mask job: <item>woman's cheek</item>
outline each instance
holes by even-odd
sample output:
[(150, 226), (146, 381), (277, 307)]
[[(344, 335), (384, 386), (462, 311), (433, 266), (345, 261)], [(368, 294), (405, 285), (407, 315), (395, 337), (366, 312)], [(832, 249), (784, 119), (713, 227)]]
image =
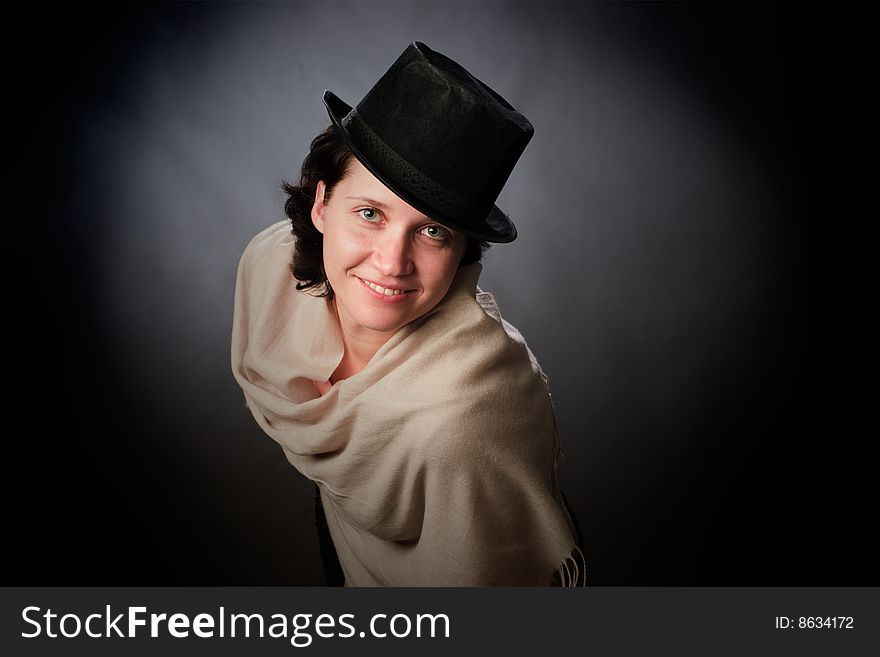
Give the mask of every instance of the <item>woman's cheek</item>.
[(338, 246), (340, 251), (350, 257), (363, 253), (369, 250), (371, 240), (371, 236), (363, 231), (357, 230), (357, 227), (348, 227), (341, 232)]

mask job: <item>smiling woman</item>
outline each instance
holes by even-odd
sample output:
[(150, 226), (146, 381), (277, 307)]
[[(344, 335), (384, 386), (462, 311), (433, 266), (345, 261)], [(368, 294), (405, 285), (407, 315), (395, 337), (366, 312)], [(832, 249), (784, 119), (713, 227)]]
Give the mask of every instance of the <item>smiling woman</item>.
[(476, 287), (486, 242), (510, 242), (517, 236), (513, 224), (494, 202), (532, 135), (532, 125), (505, 100), (450, 59), (413, 42), (355, 109), (326, 91), (324, 99), (333, 124), (313, 141), (297, 185), (286, 184), (288, 218), (259, 233), (244, 250), (238, 270), (232, 345), (232, 368), (256, 421), (283, 449), (290, 463), (318, 486), (317, 517), (329, 583), (339, 567), (346, 585), (576, 585), (586, 580), (578, 533), (556, 482), (557, 437), (547, 380), (519, 332), (502, 318), (492, 296)]
[(464, 252), (466, 238), (460, 233), (437, 224), (397, 197), (352, 157), (347, 173), (338, 184), (331, 200), (323, 181), (319, 182), (311, 217), (316, 228), (323, 236), (324, 267), (328, 282), (333, 289), (345, 347), (343, 361), (330, 380), (334, 382), (361, 371), (377, 350), (401, 328), (433, 309), (448, 292)]

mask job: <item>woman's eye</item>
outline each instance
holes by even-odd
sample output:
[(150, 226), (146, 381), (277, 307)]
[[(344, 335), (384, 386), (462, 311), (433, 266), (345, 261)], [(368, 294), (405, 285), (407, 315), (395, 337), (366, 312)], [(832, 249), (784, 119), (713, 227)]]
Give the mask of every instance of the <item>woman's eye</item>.
[(359, 210), (359, 212), (363, 219), (369, 222), (376, 222), (379, 218), (379, 214), (377, 210), (373, 208), (366, 208)]
[(424, 227), (421, 231), (423, 234), (432, 239), (441, 241), (447, 239), (450, 234), (448, 230), (441, 226), (437, 225), (431, 225)]

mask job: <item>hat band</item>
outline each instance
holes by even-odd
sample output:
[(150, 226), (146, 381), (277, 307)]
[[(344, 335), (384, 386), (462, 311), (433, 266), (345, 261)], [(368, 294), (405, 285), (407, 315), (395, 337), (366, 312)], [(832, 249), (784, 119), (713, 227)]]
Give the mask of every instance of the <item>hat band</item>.
[[(351, 137), (350, 144), (364, 165), (395, 193), (417, 209), (439, 222), (466, 233), (480, 229), (477, 225), (469, 225), (468, 219), (481, 223), (491, 212), (493, 204), (486, 205), (470, 202), (424, 174), (387, 145), (367, 124), (354, 108), (340, 121)], [(385, 165), (380, 169), (375, 166), (376, 161)]]

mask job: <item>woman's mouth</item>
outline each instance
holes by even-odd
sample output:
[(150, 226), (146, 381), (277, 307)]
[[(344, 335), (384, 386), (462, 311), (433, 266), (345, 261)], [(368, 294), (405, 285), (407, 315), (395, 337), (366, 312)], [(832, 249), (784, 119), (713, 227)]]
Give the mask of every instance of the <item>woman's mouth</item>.
[(357, 277), (367, 289), (377, 296), (383, 297), (383, 300), (399, 300), (416, 290), (411, 289), (387, 287), (382, 286), (377, 283), (358, 277)]

